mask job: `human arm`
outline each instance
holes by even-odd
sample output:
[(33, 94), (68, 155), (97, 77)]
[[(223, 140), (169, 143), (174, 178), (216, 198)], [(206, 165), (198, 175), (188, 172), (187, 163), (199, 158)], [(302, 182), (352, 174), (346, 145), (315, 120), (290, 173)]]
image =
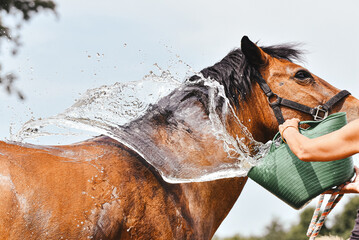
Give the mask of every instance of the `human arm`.
[(285, 139), (292, 152), (300, 159), (303, 161), (331, 161), (345, 158), (359, 152), (359, 119), (353, 121), (337, 131), (312, 139), (310, 139), (299, 133), (298, 128), (299, 119), (291, 119), (279, 126), (279, 129), (283, 139)]

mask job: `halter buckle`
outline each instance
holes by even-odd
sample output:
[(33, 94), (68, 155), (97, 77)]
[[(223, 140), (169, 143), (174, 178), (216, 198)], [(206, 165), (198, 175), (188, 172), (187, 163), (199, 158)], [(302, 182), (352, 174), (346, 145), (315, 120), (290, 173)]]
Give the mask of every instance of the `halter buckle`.
[(316, 111), (314, 115), (313, 116), (315, 121), (319, 121), (325, 119), (328, 115), (328, 111), (322, 108), (324, 107), (321, 105), (319, 105), (313, 109), (317, 110)]
[(271, 91), (271, 95), (270, 93), (267, 97), (268, 102), (271, 106), (276, 105), (278, 105), (280, 103), (281, 99), (278, 95), (272, 92)]

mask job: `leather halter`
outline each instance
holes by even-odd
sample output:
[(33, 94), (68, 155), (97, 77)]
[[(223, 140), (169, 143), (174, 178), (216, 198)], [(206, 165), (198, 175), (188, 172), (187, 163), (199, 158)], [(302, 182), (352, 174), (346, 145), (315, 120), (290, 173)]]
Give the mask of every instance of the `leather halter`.
[[(318, 105), (317, 107), (313, 108), (304, 105), (290, 100), (279, 97), (277, 94), (273, 93), (269, 86), (260, 74), (256, 79), (257, 82), (267, 97), (268, 98), (268, 102), (272, 109), (279, 124), (284, 123), (284, 118), (280, 106), (284, 106), (290, 108), (309, 114), (313, 116), (314, 120), (321, 120), (327, 117), (330, 109), (337, 103), (351, 93), (344, 89), (334, 96), (323, 105)], [(275, 101), (271, 101), (274, 97)]]

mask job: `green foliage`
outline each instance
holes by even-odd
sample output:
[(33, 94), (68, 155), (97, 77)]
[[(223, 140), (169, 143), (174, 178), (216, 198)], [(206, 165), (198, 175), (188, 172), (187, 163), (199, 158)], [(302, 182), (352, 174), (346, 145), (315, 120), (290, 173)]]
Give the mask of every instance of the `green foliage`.
[[(306, 235), (308, 228), (309, 225), (313, 215), (315, 208), (311, 207), (307, 207), (300, 215), (299, 218), (299, 222), (291, 227), (287, 233), (286, 238), (288, 240), (307, 240), (308, 238)], [(324, 224), (320, 232), (320, 235), (327, 235), (329, 232), (328, 228)]]
[[(34, 14), (44, 10), (49, 10), (55, 13), (55, 5), (54, 1), (50, 0), (0, 0), (0, 44), (6, 39), (12, 46), (12, 53), (14, 56), (17, 52), (20, 45), (20, 36), (18, 31), (21, 27), (22, 22), (30, 20)], [(14, 81), (18, 78), (12, 73), (3, 74), (2, 70), (2, 66), (0, 62), (0, 83), (6, 90), (10, 94), (14, 92), (16, 93), (20, 99), (25, 99), (22, 93), (14, 87)], [(10, 26), (4, 22), (4, 17), (8, 18), (13, 16), (13, 18), (21, 16), (21, 19), (16, 26)], [(1, 51), (1, 45), (0, 46)]]
[(237, 234), (232, 237), (224, 238), (220, 238), (215, 236), (211, 239), (214, 240), (260, 240), (263, 238), (259, 237), (255, 237), (253, 236), (249, 237), (245, 237), (241, 236), (238, 234)]
[(307, 208), (300, 214), (299, 219), (300, 217), (298, 224), (292, 226), (289, 230), (287, 234), (286, 239), (306, 240), (309, 238), (306, 235), (310, 221), (311, 221), (313, 213), (315, 209), (311, 207), (310, 207), (308, 208)]
[[(18, 34), (14, 34), (14, 29), (7, 24), (4, 23), (3, 18), (5, 15), (6, 17), (13, 16), (17, 16), (21, 15), (21, 19), (24, 21), (30, 20), (33, 15), (38, 12), (42, 10), (48, 10), (55, 11), (55, 3), (51, 0), (1, 0), (0, 3), (0, 39), (6, 39), (12, 42), (17, 46), (19, 46), (19, 38)], [(19, 22), (15, 28), (20, 28), (22, 22)]]
[(28, 20), (31, 18), (31, 14), (35, 12), (37, 12), (42, 9), (49, 9), (54, 10), (55, 8), (55, 3), (51, 0), (31, 0), (33, 1), (25, 0), (2, 0), (0, 3), (0, 10), (6, 11), (8, 13), (17, 12), (15, 11), (21, 12), (24, 20)]
[(342, 237), (345, 239), (349, 238), (351, 231), (352, 230), (354, 225), (358, 207), (359, 207), (359, 197), (353, 197), (344, 207), (343, 211), (335, 216), (335, 221), (333, 227), (331, 228), (331, 232), (333, 235), (337, 235)]
[[(232, 237), (228, 238), (222, 238), (214, 237), (213, 240), (308, 240), (306, 233), (314, 211), (314, 208), (310, 207), (304, 210), (299, 216), (299, 221), (295, 224), (291, 226), (288, 230), (283, 229), (283, 224), (276, 218), (271, 221), (265, 228), (265, 233), (261, 236), (254, 236), (244, 237), (238, 234)], [(337, 236), (344, 239), (348, 239), (349, 238), (354, 225), (357, 212), (358, 207), (359, 209), (359, 197), (352, 197), (349, 201), (344, 207), (343, 211), (339, 213), (335, 216), (330, 217), (335, 220), (333, 226), (329, 228), (324, 225), (320, 232), (320, 236), (326, 236), (328, 235)]]
[(270, 223), (269, 225), (265, 227), (265, 236), (264, 234), (265, 239), (270, 240), (285, 240), (285, 232), (282, 226), (282, 222), (281, 224), (279, 220), (280, 219), (274, 218)]

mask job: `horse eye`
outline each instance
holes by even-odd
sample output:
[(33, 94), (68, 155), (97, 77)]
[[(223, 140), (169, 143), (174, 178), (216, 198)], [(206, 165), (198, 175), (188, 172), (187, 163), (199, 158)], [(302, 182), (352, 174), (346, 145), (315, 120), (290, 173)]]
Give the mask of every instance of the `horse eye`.
[(307, 78), (312, 78), (311, 74), (308, 72), (304, 70), (302, 70), (298, 71), (295, 75), (295, 79), (296, 78), (300, 80), (309, 79)]

